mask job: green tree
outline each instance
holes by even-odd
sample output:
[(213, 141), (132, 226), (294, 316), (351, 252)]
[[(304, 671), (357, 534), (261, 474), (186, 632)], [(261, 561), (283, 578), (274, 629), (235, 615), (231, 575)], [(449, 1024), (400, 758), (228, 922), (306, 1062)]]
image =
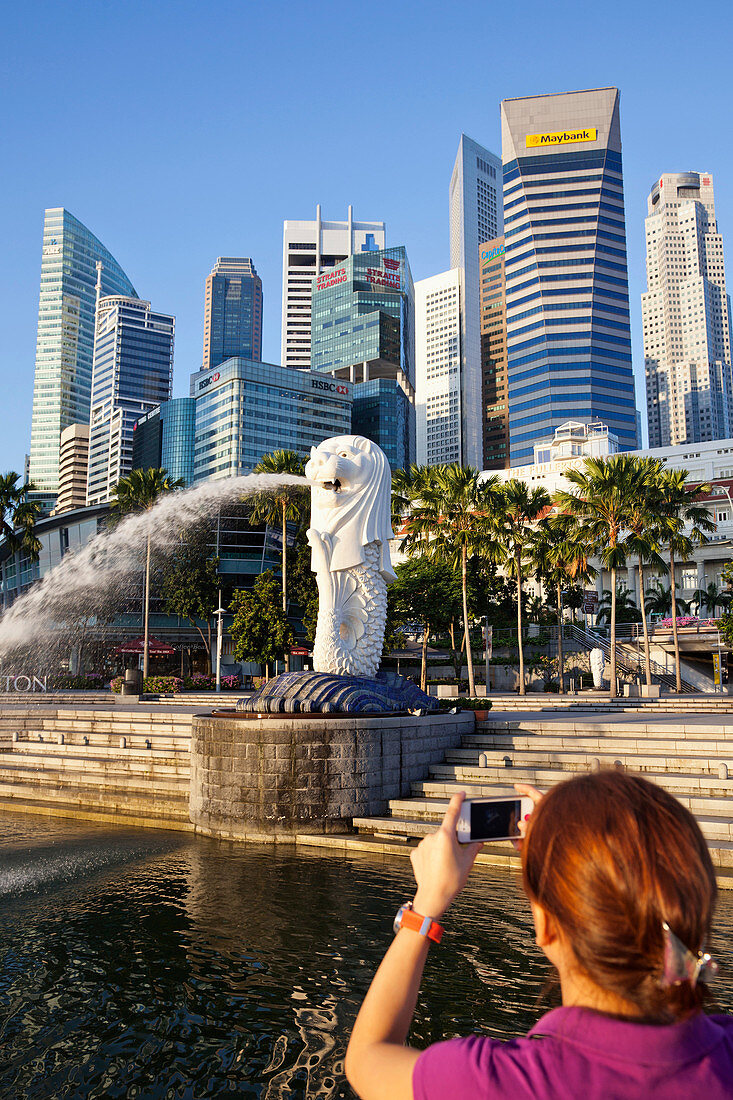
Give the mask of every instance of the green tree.
[[(634, 600), (633, 595), (618, 585), (616, 592), (615, 607), (617, 624), (628, 624), (639, 623), (641, 619), (641, 613)], [(610, 622), (611, 614), (611, 594), (610, 590), (604, 590), (598, 605), (597, 622)]]
[(35, 491), (35, 486), (30, 482), (19, 484), (20, 475), (13, 471), (0, 475), (0, 536), (12, 552), (23, 550), (33, 562), (37, 560), (42, 545), (35, 532), (35, 522), (40, 512), (39, 503), (27, 501), (28, 493)]
[[(671, 614), (671, 587), (665, 587), (658, 580), (655, 584), (647, 589), (645, 595), (645, 604), (650, 614), (658, 615), (663, 617)], [(680, 602), (679, 596), (677, 601), (679, 606)]]
[[(135, 469), (127, 477), (120, 479), (113, 489), (111, 508), (119, 515), (151, 510), (161, 496), (183, 486), (184, 482), (180, 479), (171, 480), (166, 470), (161, 468)], [(144, 585), (144, 625), (143, 678), (147, 677), (149, 664), (149, 621), (151, 546), (151, 534), (148, 529), (146, 540), (146, 551)]]
[(719, 628), (721, 636), (729, 648), (733, 648), (733, 614), (730, 609), (731, 599), (733, 595), (733, 562), (728, 562), (722, 572), (722, 578), (728, 588), (723, 592), (727, 599), (726, 609), (720, 617), (719, 622)]
[[(161, 594), (165, 602), (165, 613), (186, 619), (199, 633), (210, 661), (212, 644), (211, 620), (219, 604), (220, 579), (218, 573), (218, 559), (212, 555), (210, 526), (207, 522), (182, 532), (179, 544), (163, 579)], [(201, 621), (205, 624), (206, 634), (201, 626)]]
[(649, 687), (652, 681), (650, 648), (645, 591), (645, 566), (651, 566), (659, 572), (666, 572), (666, 566), (661, 554), (661, 532), (658, 516), (653, 503), (653, 491), (664, 467), (660, 460), (648, 457), (633, 456), (640, 474), (635, 493), (629, 499), (628, 534), (626, 540), (627, 552), (637, 557), (639, 576), (640, 610), (643, 633), (646, 683)]
[(559, 693), (565, 692), (563, 641), (563, 618), (565, 594), (564, 586), (580, 581), (589, 581), (595, 577), (597, 571), (589, 565), (587, 547), (574, 518), (566, 513), (539, 520), (536, 526), (534, 542), (532, 548), (532, 563), (541, 578), (554, 592), (558, 639), (558, 653)]
[[(291, 480), (284, 480), (271, 489), (260, 492), (253, 499), (252, 522), (267, 524), (273, 527), (280, 526), (282, 543), (281, 555), (282, 609), (286, 616), (288, 611), (287, 572), (287, 521), (301, 521), (305, 505), (305, 500), (308, 490), (304, 483), (295, 483)], [(288, 479), (304, 476), (304, 465), (302, 457), (292, 450), (279, 449), (264, 456), (254, 469), (255, 473), (282, 475)], [(286, 658), (286, 668), (289, 669), (289, 653)]]
[(653, 503), (660, 520), (661, 537), (668, 547), (671, 596), (671, 608), (675, 661), (676, 689), (678, 693), (682, 691), (679, 643), (677, 623), (678, 610), (677, 605), (675, 569), (676, 561), (684, 562), (690, 557), (695, 547), (709, 542), (708, 533), (715, 530), (716, 525), (705, 505), (699, 499), (711, 491), (710, 484), (687, 485), (688, 471), (681, 469), (664, 469), (654, 487)]
[(616, 609), (617, 571), (626, 564), (627, 548), (624, 541), (631, 517), (631, 502), (647, 487), (645, 471), (641, 470), (633, 455), (620, 454), (607, 458), (586, 458), (583, 468), (566, 471), (563, 476), (576, 488), (574, 492), (560, 490), (555, 495), (555, 503), (560, 510), (573, 516), (579, 521), (581, 538), (585, 539), (588, 549), (597, 553), (603, 565), (611, 574), (610, 625), (610, 697), (616, 696)]
[(704, 607), (709, 611), (711, 617), (715, 617), (716, 610), (719, 606), (725, 608), (731, 603), (731, 594), (725, 590), (721, 590), (714, 582), (710, 582), (705, 588), (699, 588), (695, 591), (691, 602), (697, 605), (699, 615)]
[(488, 551), (503, 565), (504, 571), (517, 583), (517, 617), (519, 672), (519, 691), (522, 696), (526, 693), (522, 629), (523, 582), (532, 564), (532, 549), (536, 539), (535, 526), (551, 505), (550, 497), (543, 488), (530, 489), (525, 482), (512, 478), (498, 490), (491, 516), (492, 537)]
[(288, 569), (288, 588), (290, 605), (296, 604), (307, 640), (314, 642), (318, 610), (318, 591), (315, 575), (311, 568), (311, 548), (307, 540), (306, 522), (304, 521), (297, 530), (293, 550), (289, 550), (290, 562)]
[(461, 577), (463, 624), (470, 693), (476, 695), (470, 636), (470, 623), (468, 609), (468, 561), (472, 555), (486, 553), (490, 517), (497, 495), (498, 478), (494, 476), (482, 481), (476, 469), (453, 464), (425, 469), (417, 484), (412, 486), (405, 547), (410, 555), (418, 548), (420, 553), (446, 563)]
[(235, 655), (239, 661), (253, 661), (267, 666), (275, 660), (283, 660), (294, 640), (293, 631), (282, 608), (280, 587), (271, 570), (267, 570), (257, 577), (252, 590), (238, 589), (234, 591), (230, 609), (234, 616), (230, 631), (235, 647)]
[(419, 555), (397, 565), (395, 569), (397, 580), (389, 587), (389, 597), (393, 604), (398, 622), (402, 624), (419, 621), (422, 626), (421, 676), (420, 685), (425, 692), (427, 681), (427, 652), (431, 633), (448, 629), (451, 619), (460, 613), (462, 597), (460, 581), (455, 573), (433, 558)]

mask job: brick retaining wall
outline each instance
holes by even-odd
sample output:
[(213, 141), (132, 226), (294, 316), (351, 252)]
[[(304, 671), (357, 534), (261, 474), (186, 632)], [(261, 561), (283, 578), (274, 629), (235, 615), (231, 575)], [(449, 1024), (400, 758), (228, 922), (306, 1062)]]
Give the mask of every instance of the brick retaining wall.
[(196, 828), (209, 834), (241, 839), (269, 834), (274, 837), (306, 832), (317, 833), (340, 831), (351, 826), (352, 817), (384, 813), (389, 799), (407, 795), (412, 782), (425, 778), (431, 765), (442, 760), (445, 750), (458, 744), (462, 734), (474, 731), (474, 715), (468, 711), (457, 715), (442, 714), (419, 717), (341, 717), (275, 716), (268, 719), (195, 716), (192, 724), (190, 817)]

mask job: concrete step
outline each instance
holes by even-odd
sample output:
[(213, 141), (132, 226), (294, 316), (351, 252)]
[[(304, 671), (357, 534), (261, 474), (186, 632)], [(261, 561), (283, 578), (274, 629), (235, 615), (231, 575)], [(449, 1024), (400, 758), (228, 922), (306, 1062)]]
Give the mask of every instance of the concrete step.
[[(437, 821), (442, 817), (450, 795), (463, 789), (469, 797), (516, 797), (516, 792), (507, 785), (498, 786), (489, 784), (470, 786), (457, 784), (441, 784), (438, 790), (425, 783), (426, 790), (421, 796), (405, 799), (390, 800), (389, 807), (392, 816), (396, 818), (423, 819)], [(733, 820), (730, 816), (731, 802), (730, 798), (708, 797), (701, 795), (677, 795), (679, 801), (691, 811), (700, 824), (706, 839), (718, 839), (733, 840)]]
[(135, 814), (158, 820), (188, 820), (189, 794), (167, 792), (165, 797), (159, 797), (154, 790), (146, 787), (143, 798), (136, 792), (130, 793), (121, 789), (108, 790), (86, 785), (52, 784), (50, 776), (40, 776), (37, 784), (28, 781), (14, 783), (4, 782), (0, 790), (0, 802), (12, 802), (15, 798), (27, 803), (37, 802), (63, 805), (68, 809), (87, 811), (92, 810), (114, 814)]
[(461, 738), (461, 748), (478, 752), (492, 750), (508, 753), (530, 751), (545, 753), (567, 751), (597, 755), (603, 753), (633, 752), (642, 755), (681, 756), (721, 756), (722, 760), (732, 753), (733, 737), (713, 736), (708, 732), (705, 736), (684, 738), (663, 738), (651, 735), (632, 736), (565, 732), (541, 733), (533, 734), (527, 731), (466, 734)]
[(669, 718), (655, 720), (645, 717), (638, 720), (618, 719), (612, 722), (602, 719), (578, 721), (570, 716), (561, 719), (501, 718), (488, 719), (477, 723), (473, 736), (515, 733), (532, 733), (545, 736), (554, 734), (635, 737), (666, 737), (689, 738), (717, 736), (733, 732), (733, 722), (724, 716), (696, 720)]
[(191, 778), (187, 775), (163, 775), (156, 773), (135, 773), (122, 767), (116, 770), (108, 768), (102, 770), (79, 764), (74, 767), (59, 767), (57, 763), (45, 762), (36, 767), (23, 762), (10, 762), (0, 757), (0, 794), (10, 785), (26, 783), (51, 787), (82, 786), (99, 790), (122, 791), (143, 799), (167, 794), (188, 796)]
[(113, 763), (124, 762), (127, 766), (135, 768), (140, 766), (170, 769), (188, 774), (190, 767), (190, 748), (145, 748), (143, 741), (135, 747), (129, 738), (126, 748), (121, 748), (119, 744), (109, 745), (69, 743), (58, 744), (54, 741), (23, 741), (13, 742), (0, 756), (1, 761), (6, 754), (32, 759), (62, 761), (68, 758), (73, 760), (80, 759), (92, 763), (109, 761)]
[(11, 813), (26, 814), (61, 819), (70, 819), (95, 823), (158, 829), (162, 830), (192, 832), (194, 827), (188, 818), (181, 817), (173, 818), (165, 816), (161, 817), (143, 810), (131, 810), (119, 807), (114, 810), (108, 806), (101, 810), (69, 805), (52, 799), (25, 799), (21, 797), (7, 798), (0, 794), (0, 813), (6, 814)]
[[(527, 782), (542, 789), (548, 789), (571, 776), (566, 770), (549, 766), (534, 768), (526, 768), (519, 764), (516, 768), (496, 770), (496, 775), (479, 768), (452, 767), (438, 765), (430, 768), (430, 779), (413, 784), (412, 791), (418, 795), (444, 788), (452, 793), (456, 789), (466, 789), (487, 786), (505, 786), (514, 782)], [(694, 797), (729, 798), (733, 793), (733, 771), (730, 778), (723, 779), (715, 775), (692, 772), (678, 772), (674, 773), (646, 771), (644, 777), (668, 790), (678, 798), (683, 796)], [(637, 771), (632, 762), (627, 768), (631, 771)], [(733, 799), (727, 812), (733, 808)]]
[(733, 779), (733, 745), (728, 756), (696, 756), (646, 755), (637, 753), (600, 751), (596, 753), (542, 752), (527, 750), (509, 752), (500, 750), (454, 750), (447, 752), (445, 762), (435, 767), (459, 769), (461, 775), (476, 773), (500, 781), (509, 774), (539, 769), (551, 769), (559, 771), (565, 776), (590, 771), (595, 760), (603, 767), (612, 767), (618, 761), (631, 770), (644, 773), (650, 772), (662, 774), (695, 774), (719, 776), (719, 769), (724, 763)]

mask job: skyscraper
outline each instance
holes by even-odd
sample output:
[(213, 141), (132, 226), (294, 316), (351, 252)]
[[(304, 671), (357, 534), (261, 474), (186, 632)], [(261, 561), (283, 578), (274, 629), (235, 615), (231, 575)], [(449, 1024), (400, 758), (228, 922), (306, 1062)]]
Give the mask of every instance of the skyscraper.
[(506, 282), (504, 237), (500, 236), (482, 244), (480, 254), (481, 287), (480, 306), (482, 372), (483, 452), (483, 469), (503, 469), (509, 467), (509, 426), (507, 384)]
[(29, 468), (29, 475), (40, 492), (55, 496), (58, 490), (60, 436), (68, 425), (89, 422), (95, 318), (97, 266), (100, 262), (102, 294), (121, 294), (136, 298), (136, 291), (118, 263), (96, 237), (79, 221), (64, 208), (50, 208), (45, 210)]
[(461, 273), (457, 268), (415, 282), (416, 409), (416, 462), (422, 466), (457, 462), (461, 460), (461, 300)]
[(386, 245), (385, 222), (354, 222), (352, 206), (348, 206), (348, 219), (344, 222), (322, 220), (320, 204), (316, 209), (316, 219), (312, 221), (285, 220), (283, 238), (282, 347), (281, 354), (282, 365), (303, 369), (310, 369), (311, 357), (311, 291), (314, 278), (337, 265), (354, 253), (383, 249)]
[(89, 443), (89, 423), (71, 425), (62, 431), (60, 441), (59, 478), (58, 495), (54, 514), (84, 507), (86, 503), (86, 497)]
[(392, 468), (404, 468), (415, 460), (415, 342), (414, 287), (405, 248), (401, 246), (374, 252), (356, 252), (335, 268), (322, 272), (312, 286), (312, 370), (330, 374), (333, 378), (357, 383), (353, 390), (352, 430), (375, 441), (385, 452)]
[(203, 354), (203, 370), (211, 370), (227, 359), (238, 356), (257, 361), (262, 358), (262, 319), (263, 303), (262, 284), (250, 258), (219, 257), (206, 282)]
[(733, 381), (731, 369), (730, 300), (727, 296), (722, 238), (717, 229), (712, 174), (687, 172), (662, 175), (655, 183), (648, 198), (646, 229), (647, 291), (641, 296), (650, 447), (666, 446), (730, 437), (733, 432)]
[(510, 442), (512, 467), (532, 462), (534, 441), (551, 435), (565, 421), (603, 421), (618, 438), (621, 450), (637, 447), (637, 423), (631, 353), (618, 89), (608, 88), (502, 101), (502, 136)]
[(132, 470), (132, 449), (134, 425), (140, 416), (171, 397), (174, 331), (174, 317), (152, 311), (150, 302), (122, 296), (100, 297), (97, 305), (91, 404), (87, 505), (109, 502), (115, 484)]
[(461, 405), (461, 462), (480, 469), (483, 463), (481, 398), (482, 384), (479, 309), (479, 247), (482, 242), (499, 235), (502, 229), (501, 184), (501, 160), (495, 155), (462, 133), (451, 179), (449, 195), (450, 227), (450, 268), (460, 270), (462, 289), (461, 312), (461, 362), (460, 383)]
[(164, 401), (137, 421), (133, 428), (132, 469), (164, 468), (172, 480), (181, 480), (186, 487), (193, 483), (194, 470), (195, 397), (182, 397)]

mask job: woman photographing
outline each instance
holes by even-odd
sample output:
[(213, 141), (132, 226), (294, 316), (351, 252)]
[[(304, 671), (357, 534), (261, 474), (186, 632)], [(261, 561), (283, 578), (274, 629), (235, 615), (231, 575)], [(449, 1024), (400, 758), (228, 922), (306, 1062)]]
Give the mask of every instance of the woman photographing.
[(516, 787), (536, 803), (522, 843), (523, 884), (531, 908), (537, 944), (558, 972), (563, 1006), (546, 1013), (526, 1036), (506, 1042), (475, 1036), (437, 1043), (422, 1052), (405, 1045), (428, 952), (440, 949), (441, 918), (465, 883), (481, 845), (459, 843), (455, 831), (464, 794), (453, 796), (440, 829), (420, 843), (411, 856), (417, 887), (408, 921), (403, 921), (373, 981), (355, 1023), (346, 1058), (346, 1076), (362, 1100), (463, 1100), (572, 1098), (634, 1100), (720, 1100), (733, 1097), (733, 1017), (704, 1015), (706, 984), (717, 968), (705, 951), (716, 899), (715, 875), (705, 841), (692, 815), (666, 791), (636, 776), (612, 771), (574, 777), (542, 797), (530, 787)]

